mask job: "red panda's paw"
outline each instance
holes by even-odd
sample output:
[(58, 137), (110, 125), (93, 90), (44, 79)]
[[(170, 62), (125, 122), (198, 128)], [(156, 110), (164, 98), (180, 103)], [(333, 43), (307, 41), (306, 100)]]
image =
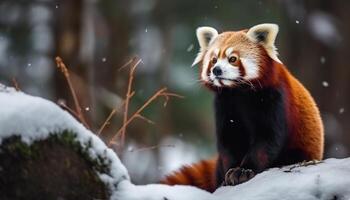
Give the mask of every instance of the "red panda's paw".
[(237, 168), (232, 168), (227, 171), (225, 175), (225, 178), (223, 184), (224, 186), (233, 185), (237, 185), (241, 183), (243, 183), (249, 180), (255, 176), (255, 174), (252, 169), (247, 169), (236, 167)]

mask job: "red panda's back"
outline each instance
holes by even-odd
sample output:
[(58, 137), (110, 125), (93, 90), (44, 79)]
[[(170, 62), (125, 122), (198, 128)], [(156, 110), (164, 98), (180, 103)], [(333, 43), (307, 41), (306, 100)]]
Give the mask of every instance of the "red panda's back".
[(290, 128), (292, 132), (291, 138), (289, 141), (289, 147), (294, 148), (302, 149), (308, 156), (310, 160), (321, 160), (323, 156), (324, 142), (324, 134), (323, 125), (319, 111), (314, 100), (308, 90), (295, 78), (285, 69), (285, 75), (289, 85), (288, 92), (289, 93), (288, 97), (289, 101), (287, 106), (289, 115), (288, 119)]

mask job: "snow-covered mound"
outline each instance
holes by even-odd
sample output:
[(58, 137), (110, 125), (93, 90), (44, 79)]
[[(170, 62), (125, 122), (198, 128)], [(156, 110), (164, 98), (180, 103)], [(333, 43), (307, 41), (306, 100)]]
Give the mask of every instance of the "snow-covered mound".
[(197, 190), (184, 186), (178, 186), (172, 187), (160, 185), (135, 186), (127, 182), (122, 182), (121, 185), (118, 199), (133, 200), (149, 199), (150, 200), (180, 199), (235, 200), (321, 200), (346, 200), (350, 199), (350, 158), (345, 159), (327, 159), (316, 165), (303, 166), (295, 165), (271, 169), (258, 175), (251, 180), (247, 182), (233, 187), (229, 186), (222, 187), (216, 190), (213, 194), (209, 195)]
[(52, 134), (59, 134), (65, 131), (75, 132), (76, 136), (76, 140), (83, 146), (88, 146), (88, 153), (92, 158), (103, 157), (108, 163), (111, 169), (106, 173), (100, 173), (99, 177), (110, 186), (111, 191), (111, 199), (116, 200), (191, 200), (195, 199), (202, 200), (278, 200), (282, 199), (287, 200), (312, 200), (316, 199), (333, 200), (341, 200), (350, 199), (350, 158), (344, 159), (328, 159), (316, 165), (302, 166), (289, 166), (282, 168), (275, 168), (259, 174), (250, 181), (234, 187), (228, 186), (219, 188), (212, 194), (194, 187), (188, 186), (170, 186), (155, 184), (141, 186), (137, 186), (131, 183), (128, 173), (115, 153), (110, 149), (96, 136), (79, 123), (69, 114), (61, 109), (53, 103), (42, 98), (30, 96), (6, 87), (0, 84), (0, 143), (6, 139), (14, 135), (20, 136), (22, 141), (28, 144), (48, 138)]
[(52, 134), (63, 134), (66, 130), (76, 134), (75, 140), (79, 142), (82, 147), (87, 147), (89, 156), (93, 159), (103, 158), (104, 164), (108, 165), (110, 170), (106, 173), (102, 173), (98, 174), (101, 180), (105, 182), (109, 186), (111, 191), (115, 191), (115, 187), (123, 180), (129, 180), (129, 176), (127, 170), (116, 155), (111, 149), (107, 148), (103, 141), (84, 127), (83, 125), (78, 122), (68, 113), (60, 108), (55, 104), (39, 97), (35, 97), (16, 91), (13, 89), (0, 84), (0, 144), (5, 139), (15, 135), (20, 136), (22, 141), (28, 144), (48, 138)]
[(260, 174), (259, 174), (251, 180), (243, 184), (232, 187), (223, 187), (216, 190), (214, 195), (223, 199), (228, 199), (261, 200), (278, 200), (282, 199), (287, 200), (343, 200), (350, 199), (350, 158), (344, 159), (327, 159), (316, 165), (302, 166), (294, 165), (281, 168), (274, 168)]

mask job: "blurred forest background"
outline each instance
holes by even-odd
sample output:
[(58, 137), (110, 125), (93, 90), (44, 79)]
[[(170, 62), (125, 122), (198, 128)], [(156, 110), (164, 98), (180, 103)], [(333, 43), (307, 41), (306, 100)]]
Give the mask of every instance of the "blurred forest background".
[[(144, 111), (142, 114), (156, 123), (152, 125), (136, 119), (127, 129), (125, 149), (118, 153), (128, 169), (133, 180), (137, 183), (156, 182), (165, 174), (184, 164), (213, 156), (215, 152), (214, 123), (211, 92), (202, 87), (198, 81), (198, 68), (189, 68), (199, 48), (194, 33), (198, 26), (206, 25), (215, 27), (220, 31), (248, 28), (256, 24), (266, 22), (276, 23), (280, 25), (280, 31), (277, 42), (281, 59), (298, 79), (310, 90), (320, 108), (325, 125), (326, 137), (326, 157), (345, 157), (350, 155), (350, 102), (350, 68), (349, 63), (350, 53), (350, 1), (338, 0), (303, 1), (299, 0), (233, 1), (225, 0), (179, 0), (175, 1), (153, 0), (0, 0), (0, 83), (11, 85), (14, 77), (23, 91), (49, 99), (55, 102), (62, 98), (73, 108), (72, 98), (63, 75), (55, 68), (54, 57), (61, 56), (73, 74), (72, 80), (92, 130), (96, 132), (113, 108), (119, 107), (126, 93), (129, 69), (119, 70), (131, 57), (138, 56), (143, 62), (137, 67), (134, 87), (136, 92), (131, 101), (130, 110), (134, 111), (151, 95), (160, 88), (166, 86), (173, 92), (186, 97), (182, 99), (172, 98), (164, 109), (164, 99), (159, 99)], [(119, 115), (115, 116), (102, 134), (105, 141), (120, 128), (122, 115), (118, 109)]]

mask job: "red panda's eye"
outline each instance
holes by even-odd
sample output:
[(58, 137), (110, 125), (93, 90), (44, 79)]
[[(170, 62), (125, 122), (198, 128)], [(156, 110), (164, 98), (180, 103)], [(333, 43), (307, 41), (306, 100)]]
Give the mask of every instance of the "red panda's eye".
[(212, 62), (211, 60), (212, 64), (218, 63), (217, 62), (217, 58), (213, 57), (215, 58), (212, 58)]
[(237, 61), (237, 57), (233, 56), (229, 57), (229, 60), (227, 60), (231, 63), (235, 63)]

